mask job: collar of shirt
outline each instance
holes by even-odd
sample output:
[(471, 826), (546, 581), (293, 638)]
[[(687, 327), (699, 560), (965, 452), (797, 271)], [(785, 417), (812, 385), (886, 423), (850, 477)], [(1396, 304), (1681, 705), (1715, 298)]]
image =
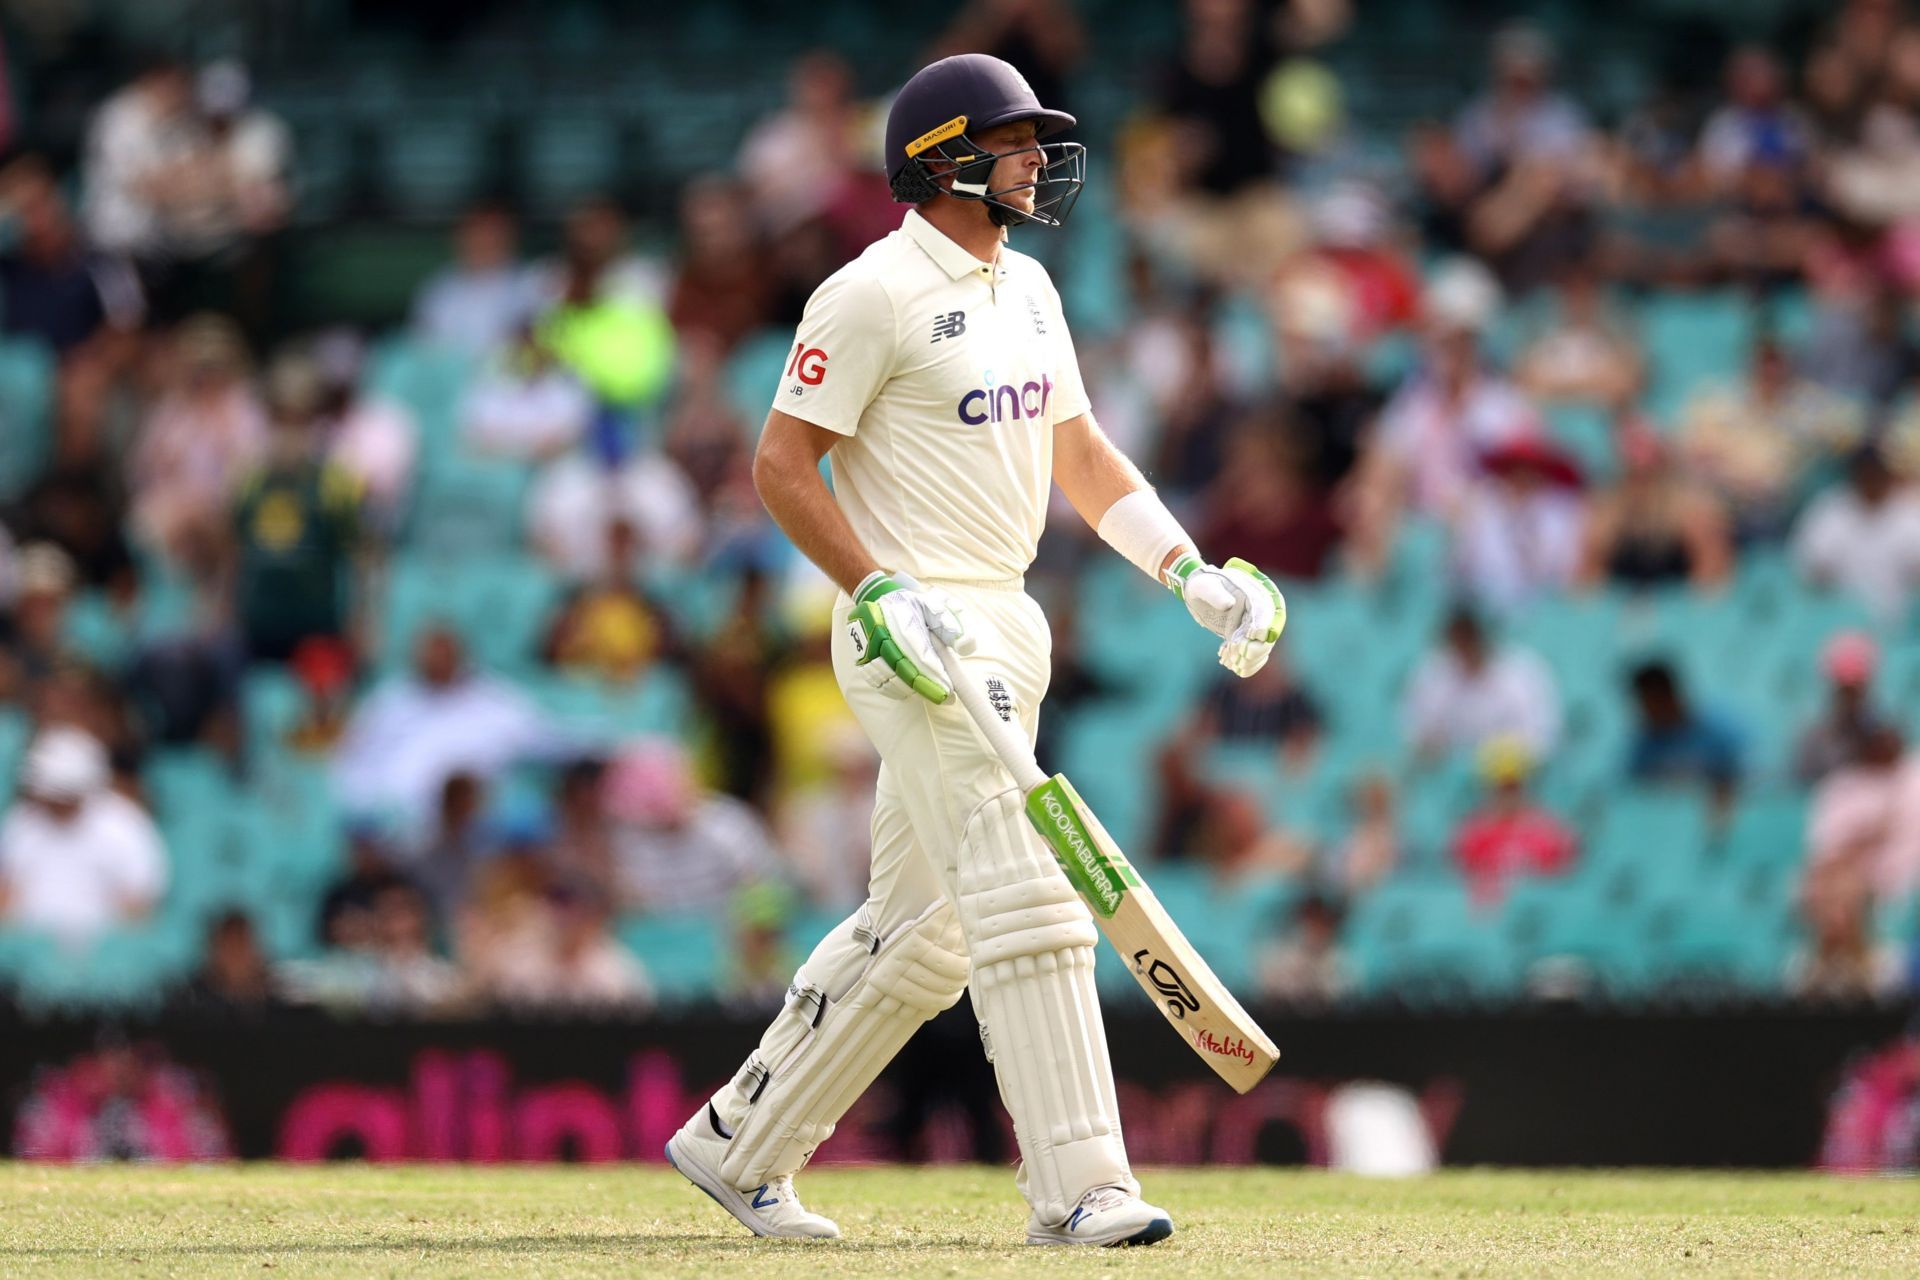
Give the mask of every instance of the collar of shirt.
[(917, 210), (908, 210), (902, 225), (904, 232), (955, 281), (969, 274), (977, 274), (990, 283), (1005, 277), (1005, 265), (984, 263), (925, 219)]

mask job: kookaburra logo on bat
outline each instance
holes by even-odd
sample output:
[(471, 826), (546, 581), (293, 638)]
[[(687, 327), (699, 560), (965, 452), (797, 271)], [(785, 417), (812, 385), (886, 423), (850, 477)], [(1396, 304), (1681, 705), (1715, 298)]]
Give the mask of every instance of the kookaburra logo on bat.
[(1184, 980), (1170, 964), (1157, 958), (1148, 961), (1149, 951), (1144, 948), (1134, 953), (1133, 960), (1136, 971), (1143, 972), (1166, 1001), (1168, 1010), (1174, 1017), (1183, 1019), (1189, 1011), (1198, 1012), (1201, 1006)]

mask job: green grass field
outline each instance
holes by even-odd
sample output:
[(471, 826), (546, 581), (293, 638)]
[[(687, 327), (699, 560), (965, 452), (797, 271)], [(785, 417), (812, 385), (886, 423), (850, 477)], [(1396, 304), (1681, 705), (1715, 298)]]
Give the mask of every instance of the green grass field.
[(648, 1168), (231, 1167), (206, 1169), (56, 1168), (0, 1164), (0, 1275), (172, 1276), (611, 1275), (762, 1278), (901, 1275), (944, 1277), (1563, 1276), (1920, 1276), (1920, 1184), (1811, 1176), (1560, 1172), (1452, 1172), (1416, 1181), (1382, 1182), (1308, 1171), (1148, 1170), (1145, 1190), (1174, 1214), (1179, 1230), (1167, 1243), (1140, 1250), (1040, 1250), (1021, 1244), (1025, 1213), (1006, 1170), (983, 1168), (816, 1170), (802, 1178), (809, 1202), (841, 1223), (844, 1239), (817, 1243), (758, 1241), (672, 1172)]

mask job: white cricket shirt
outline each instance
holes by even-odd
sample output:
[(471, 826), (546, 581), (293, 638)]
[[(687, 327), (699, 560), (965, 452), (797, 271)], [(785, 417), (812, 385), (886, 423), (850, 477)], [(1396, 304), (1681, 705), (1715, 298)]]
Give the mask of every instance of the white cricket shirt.
[(1002, 246), (997, 267), (986, 265), (911, 210), (902, 225), (822, 283), (806, 307), (772, 407), (845, 436), (829, 453), (835, 496), (854, 530), (882, 566), (926, 579), (1003, 580), (1021, 577), (1034, 558), (1051, 484), (1052, 427), (1087, 412), (1088, 402), (1057, 292), (1038, 261)]

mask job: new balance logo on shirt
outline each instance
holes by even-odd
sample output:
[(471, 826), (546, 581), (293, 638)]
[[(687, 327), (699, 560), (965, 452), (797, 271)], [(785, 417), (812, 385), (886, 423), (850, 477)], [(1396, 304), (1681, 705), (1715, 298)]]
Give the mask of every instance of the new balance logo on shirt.
[(933, 333), (930, 341), (936, 343), (944, 339), (956, 338), (964, 333), (966, 327), (964, 311), (954, 311), (936, 317), (933, 323)]

